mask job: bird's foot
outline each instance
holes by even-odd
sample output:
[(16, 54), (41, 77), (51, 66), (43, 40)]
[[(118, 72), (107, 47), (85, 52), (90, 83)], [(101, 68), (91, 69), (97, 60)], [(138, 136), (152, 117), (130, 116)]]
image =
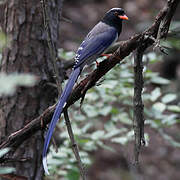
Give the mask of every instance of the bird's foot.
[(99, 62), (96, 60), (95, 60), (97, 68), (99, 66)]
[(101, 56), (104, 56), (108, 58), (113, 55), (111, 54), (101, 54)]

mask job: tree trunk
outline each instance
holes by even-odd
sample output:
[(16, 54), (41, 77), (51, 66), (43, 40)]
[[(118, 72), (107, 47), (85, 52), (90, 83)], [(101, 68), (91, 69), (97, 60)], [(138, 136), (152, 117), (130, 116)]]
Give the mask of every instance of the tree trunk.
[[(54, 102), (54, 98), (57, 93), (56, 89), (48, 85), (49, 80), (54, 82), (53, 77), (53, 72), (47, 41), (47, 36), (44, 30), (42, 9), (41, 2), (36, 0), (10, 0), (5, 4), (3, 20), (1, 24), (2, 28), (9, 38), (10, 40), (9, 46), (4, 49), (1, 71), (8, 73), (16, 72), (21, 73), (30, 73), (34, 74), (39, 78), (39, 82), (35, 87), (31, 88), (20, 87), (12, 97), (3, 98), (0, 102), (0, 133), (1, 141), (7, 136), (21, 128), (30, 121), (36, 117), (45, 109)], [(42, 179), (43, 173), (41, 161), (41, 157), (43, 145), (43, 133), (41, 131), (28, 138), (24, 143), (14, 145), (12, 155), (13, 163), (8, 164), (8, 166), (12, 166), (16, 168), (15, 174), (27, 177), (29, 179), (35, 179), (39, 180)], [(59, 37), (59, 21), (62, 3), (61, 0), (48, 1), (47, 7), (52, 36), (52, 40), (57, 48), (57, 44)]]

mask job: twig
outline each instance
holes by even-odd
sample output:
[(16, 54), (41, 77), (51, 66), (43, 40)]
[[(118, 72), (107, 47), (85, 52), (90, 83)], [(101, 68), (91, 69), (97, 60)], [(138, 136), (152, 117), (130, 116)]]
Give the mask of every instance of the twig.
[(61, 15), (60, 20), (64, 21), (68, 23), (72, 23), (72, 20), (62, 16)]
[(142, 100), (142, 93), (144, 81), (143, 78), (143, 60), (142, 62), (143, 54), (145, 49), (141, 46), (137, 48), (137, 49), (134, 56), (134, 93), (133, 106), (134, 114), (133, 121), (133, 125), (135, 137), (134, 149), (135, 157), (135, 165), (138, 165), (139, 163), (139, 155), (142, 143), (143, 145), (145, 144), (144, 135), (144, 113), (143, 115), (144, 106)]
[(72, 149), (74, 153), (76, 159), (78, 163), (78, 165), (82, 179), (85, 180), (85, 173), (81, 159), (79, 154), (79, 150), (76, 142), (74, 136), (71, 125), (71, 122), (70, 122), (67, 109), (64, 109), (64, 116), (68, 132), (72, 145)]
[(56, 55), (54, 43), (53, 43), (51, 35), (51, 30), (49, 24), (50, 19), (49, 18), (46, 7), (47, 6), (46, 4), (46, 0), (41, 0), (43, 13), (44, 26), (47, 33), (47, 41), (50, 53), (52, 65), (53, 65), (54, 74), (57, 86), (59, 96), (61, 94), (62, 90), (61, 84), (61, 80), (59, 74), (59, 73), (56, 62)]

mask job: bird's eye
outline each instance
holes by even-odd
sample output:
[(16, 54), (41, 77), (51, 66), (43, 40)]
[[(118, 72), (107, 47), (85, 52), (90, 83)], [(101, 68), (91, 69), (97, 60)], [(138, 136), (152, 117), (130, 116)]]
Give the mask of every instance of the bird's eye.
[(115, 12), (114, 15), (117, 16), (118, 16), (118, 12)]

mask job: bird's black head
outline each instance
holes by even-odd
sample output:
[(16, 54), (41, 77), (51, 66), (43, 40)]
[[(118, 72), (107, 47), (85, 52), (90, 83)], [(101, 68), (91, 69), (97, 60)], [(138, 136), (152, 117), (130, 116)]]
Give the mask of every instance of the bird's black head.
[(128, 18), (125, 14), (124, 10), (121, 8), (113, 8), (109, 10), (102, 19), (102, 23), (103, 22), (111, 26), (115, 27), (118, 31), (120, 33), (122, 29), (122, 20), (128, 20)]

